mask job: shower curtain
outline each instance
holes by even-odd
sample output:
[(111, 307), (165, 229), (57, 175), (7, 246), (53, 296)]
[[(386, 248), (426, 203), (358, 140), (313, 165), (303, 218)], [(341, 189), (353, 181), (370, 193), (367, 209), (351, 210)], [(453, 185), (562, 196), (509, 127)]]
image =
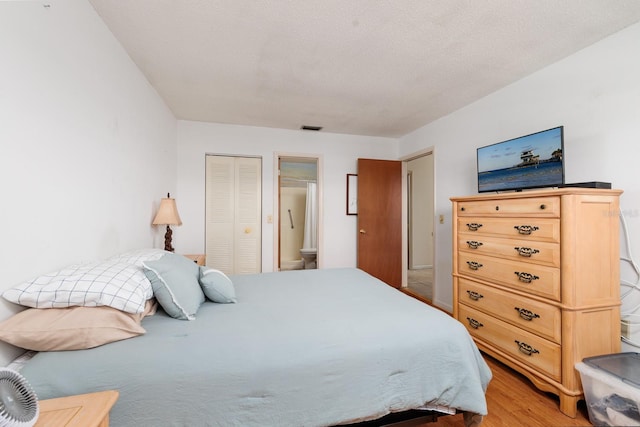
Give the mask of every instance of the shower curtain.
[(303, 249), (310, 249), (317, 248), (317, 206), (316, 183), (312, 182), (308, 182), (307, 185), (306, 208), (305, 213), (305, 221), (303, 243)]

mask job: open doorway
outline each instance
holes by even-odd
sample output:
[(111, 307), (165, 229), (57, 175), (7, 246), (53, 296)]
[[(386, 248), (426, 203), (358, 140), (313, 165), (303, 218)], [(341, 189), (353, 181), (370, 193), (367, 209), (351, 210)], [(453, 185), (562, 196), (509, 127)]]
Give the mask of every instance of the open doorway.
[(434, 193), (433, 152), (429, 151), (406, 160), (407, 217), (407, 258), (407, 284), (406, 291), (428, 302), (432, 302), (434, 297)]
[(277, 267), (279, 271), (318, 268), (319, 240), (319, 193), (318, 158), (314, 157), (286, 156), (278, 156), (278, 236)]

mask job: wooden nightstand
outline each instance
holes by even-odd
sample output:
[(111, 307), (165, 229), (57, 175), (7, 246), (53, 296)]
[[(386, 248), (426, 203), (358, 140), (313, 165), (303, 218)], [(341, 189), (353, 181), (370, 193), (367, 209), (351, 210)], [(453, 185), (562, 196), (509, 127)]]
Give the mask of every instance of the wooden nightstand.
[(117, 400), (119, 395), (118, 391), (110, 390), (106, 391), (50, 399), (39, 401), (39, 407), (40, 413), (37, 421), (34, 427), (60, 427), (64, 426), (91, 427), (109, 427), (109, 412)]
[(202, 254), (188, 254), (184, 256), (194, 261), (197, 265), (202, 266), (206, 265), (206, 255)]

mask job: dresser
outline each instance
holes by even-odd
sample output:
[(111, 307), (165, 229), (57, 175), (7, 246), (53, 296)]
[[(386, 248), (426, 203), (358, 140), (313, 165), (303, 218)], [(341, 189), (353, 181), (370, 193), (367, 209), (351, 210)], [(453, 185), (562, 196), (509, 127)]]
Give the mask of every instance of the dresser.
[(620, 352), (619, 210), (619, 190), (568, 188), (562, 189), (493, 194), (451, 198), (453, 210), (453, 315), (466, 326), (481, 351), (501, 361), (530, 379), (537, 388), (559, 395), (561, 412), (575, 418), (577, 401), (584, 398), (579, 374), (574, 365), (589, 356)]
[(82, 427), (109, 427), (109, 412), (118, 399), (119, 393), (114, 390), (105, 391), (57, 398), (39, 401), (40, 414), (34, 427), (69, 427), (73, 426)]

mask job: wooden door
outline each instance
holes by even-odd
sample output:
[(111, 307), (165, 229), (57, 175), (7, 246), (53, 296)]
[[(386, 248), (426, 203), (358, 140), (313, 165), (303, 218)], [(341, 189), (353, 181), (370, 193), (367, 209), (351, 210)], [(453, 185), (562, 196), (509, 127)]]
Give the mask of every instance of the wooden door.
[(358, 159), (358, 232), (357, 267), (365, 271), (392, 286), (397, 288), (401, 287), (402, 277), (402, 163), (398, 161), (363, 159)]

